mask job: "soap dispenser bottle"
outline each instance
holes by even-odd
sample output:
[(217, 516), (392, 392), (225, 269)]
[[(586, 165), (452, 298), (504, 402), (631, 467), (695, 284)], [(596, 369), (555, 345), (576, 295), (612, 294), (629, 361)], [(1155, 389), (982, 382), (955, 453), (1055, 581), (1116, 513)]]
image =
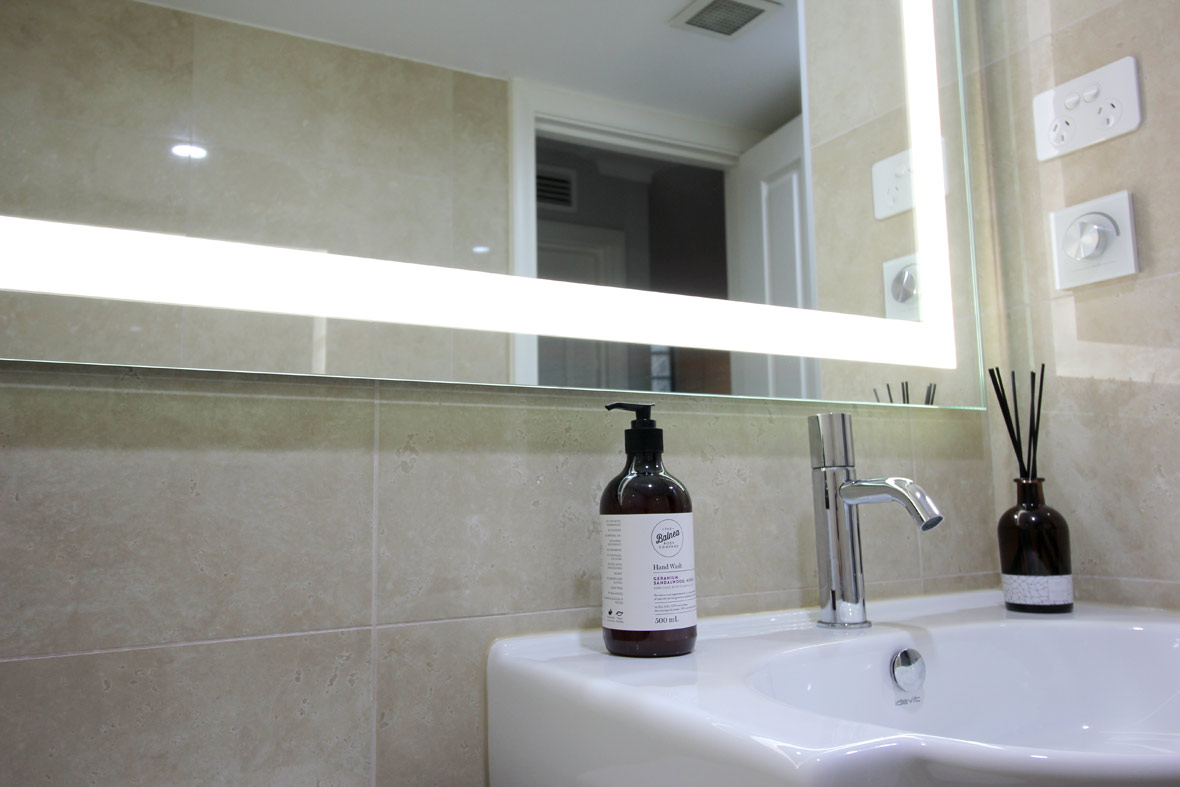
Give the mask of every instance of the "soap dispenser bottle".
[(688, 489), (662, 466), (663, 434), (651, 417), (652, 405), (618, 402), (606, 405), (606, 410), (623, 409), (636, 413), (630, 429), (625, 431), (626, 464), (622, 472), (608, 483), (600, 502), (600, 522), (602, 538), (602, 626), (605, 646), (611, 654), (640, 657), (676, 656), (692, 652), (696, 639), (696, 603), (692, 507)]

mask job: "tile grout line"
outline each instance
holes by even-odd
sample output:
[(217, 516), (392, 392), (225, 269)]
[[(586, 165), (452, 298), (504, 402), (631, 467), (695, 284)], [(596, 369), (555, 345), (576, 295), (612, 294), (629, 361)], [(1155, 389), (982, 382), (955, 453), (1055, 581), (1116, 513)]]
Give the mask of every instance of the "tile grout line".
[(347, 627), (296, 632), (287, 632), (196, 640), (155, 643), (106, 648), (4, 657), (0, 657), (0, 663), (4, 663), (84, 656), (126, 653), (146, 650), (178, 648), (182, 647), (257, 641), (290, 637), (312, 636), (363, 631), (371, 629), (371, 625)]
[(370, 650), (370, 787), (376, 787), (377, 746), (377, 599), (378, 553), (378, 501), (380, 430), (380, 382), (374, 380), (373, 389), (372, 487), (371, 512), (371, 585)]

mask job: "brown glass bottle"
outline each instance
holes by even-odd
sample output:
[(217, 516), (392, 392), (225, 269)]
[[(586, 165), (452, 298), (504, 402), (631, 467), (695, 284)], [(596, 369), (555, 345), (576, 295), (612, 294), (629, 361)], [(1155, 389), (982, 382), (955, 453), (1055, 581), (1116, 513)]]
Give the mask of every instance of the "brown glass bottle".
[[(690, 514), (692, 510), (691, 498), (685, 486), (664, 468), (662, 460), (662, 430), (655, 428), (655, 421), (650, 419), (650, 405), (631, 405), (624, 403), (615, 403), (606, 407), (633, 410), (638, 416), (625, 433), (627, 458), (623, 471), (610, 481), (601, 497), (600, 516), (678, 514)], [(695, 622), (695, 587), (691, 625), (678, 628), (632, 630), (628, 628), (605, 626), (606, 608), (604, 614), (603, 638), (606, 648), (611, 654), (639, 657), (657, 657), (683, 655), (693, 651), (697, 634)], [(690, 536), (685, 547), (691, 554), (692, 544)], [(604, 553), (604, 586), (607, 560)]]
[(1064, 517), (1054, 509), (1045, 504), (1041, 478), (1027, 479), (1017, 478), (1017, 503), (1000, 517), (997, 529), (1006, 608), (1012, 611), (1046, 613), (1065, 613), (1073, 610), (1069, 527)]

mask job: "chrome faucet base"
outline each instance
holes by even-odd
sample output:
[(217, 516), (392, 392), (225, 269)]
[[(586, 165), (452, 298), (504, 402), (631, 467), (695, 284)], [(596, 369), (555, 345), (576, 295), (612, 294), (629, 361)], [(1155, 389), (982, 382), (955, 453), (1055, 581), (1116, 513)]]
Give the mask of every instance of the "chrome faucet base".
[(867, 619), (861, 551), (858, 506), (868, 503), (891, 501), (902, 504), (922, 531), (938, 526), (943, 518), (937, 507), (921, 487), (909, 479), (897, 477), (856, 480), (850, 416), (842, 412), (809, 417), (820, 608), (819, 626), (831, 629), (849, 630), (867, 628), (872, 624)]
[(816, 623), (818, 627), (826, 628), (832, 630), (858, 630), (870, 628), (872, 625), (871, 621), (866, 621), (854, 623), (828, 622), (821, 620)]

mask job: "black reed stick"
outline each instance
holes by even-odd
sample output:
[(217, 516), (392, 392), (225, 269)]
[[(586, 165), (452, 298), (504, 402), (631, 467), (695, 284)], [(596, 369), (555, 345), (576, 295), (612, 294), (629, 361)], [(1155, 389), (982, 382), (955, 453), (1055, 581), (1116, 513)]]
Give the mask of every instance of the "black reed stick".
[[(1018, 458), (1023, 457), (1022, 433), (1021, 429), (1019, 411), (1019, 398), (1015, 371), (1011, 371), (1012, 391), (1012, 397), (1010, 402), (1013, 413), (1015, 428), (1016, 440), (1015, 447)], [(1021, 461), (1020, 463), (1021, 471), (1021, 477), (1025, 477), (1028, 466)]]
[(1011, 372), (1012, 396), (1010, 401), (1005, 388), (1002, 373), (997, 367), (988, 371), (1018, 464), (1020, 478), (1028, 480), (1037, 477), (1037, 462), (1045, 372), (1045, 365), (1041, 363), (1039, 385), (1037, 371), (1030, 371), (1030, 385), (1027, 445), (1023, 439), (1019, 410), (1019, 393), (1015, 371)]
[(1027, 475), (1022, 454), (1018, 446), (1018, 441), (999, 368), (989, 369), (989, 373), (998, 402), (1012, 445), (1017, 457), (1020, 473), (1020, 477), (1025, 478)]
[(1042, 363), (1040, 369), (1040, 383), (1036, 407), (1036, 428), (1035, 433), (1032, 437), (1032, 457), (1030, 467), (1031, 477), (1037, 478), (1037, 451), (1039, 447), (1039, 438), (1041, 423), (1041, 419), (1045, 373), (1045, 364)]

